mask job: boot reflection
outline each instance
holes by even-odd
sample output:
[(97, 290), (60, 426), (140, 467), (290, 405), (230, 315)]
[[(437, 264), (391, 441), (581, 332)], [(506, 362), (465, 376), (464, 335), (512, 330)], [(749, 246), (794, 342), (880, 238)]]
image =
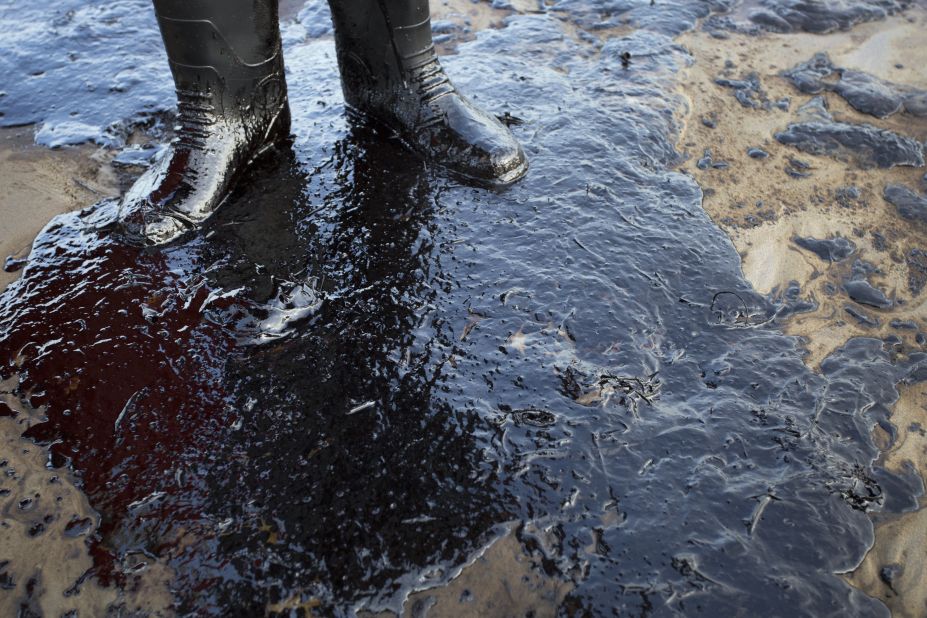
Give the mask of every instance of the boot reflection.
[(481, 472), (480, 449), (474, 437), (475, 418), (436, 397), (445, 361), (445, 334), (439, 321), (422, 310), (434, 303), (442, 273), (442, 249), (431, 240), (439, 232), (434, 196), (442, 187), (420, 159), (358, 127), (339, 143), (320, 173), (308, 173), (294, 154), (279, 157), (275, 168), (258, 169), (210, 226), (208, 249), (218, 265), (209, 275), (217, 288), (241, 289), (256, 302), (268, 304), (281, 297), (280, 290), (312, 283), (322, 301), (314, 313), (267, 337), (253, 337), (228, 360), (223, 384), (240, 416), (240, 428), (218, 443), (202, 483), (211, 489), (200, 509), (213, 520), (235, 522), (220, 538), (186, 545), (176, 558), (178, 590), (200, 590), (182, 601), (185, 612), (234, 605), (258, 614), (285, 600), (315, 598), (326, 611), (399, 594), (407, 574), (440, 562), (460, 563), (496, 523), (506, 518), (496, 492)]

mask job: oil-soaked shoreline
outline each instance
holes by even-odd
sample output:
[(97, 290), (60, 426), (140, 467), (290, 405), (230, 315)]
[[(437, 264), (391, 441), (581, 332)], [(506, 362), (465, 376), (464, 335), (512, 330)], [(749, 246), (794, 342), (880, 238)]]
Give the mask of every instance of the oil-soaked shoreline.
[[(898, 143), (927, 139), (927, 118), (918, 106), (927, 86), (920, 68), (927, 57), (921, 34), (927, 19), (924, 7), (913, 6), (902, 14), (826, 35), (778, 34), (772, 37), (732, 31), (720, 39), (710, 27), (694, 31), (677, 39), (697, 58), (682, 80), (693, 107), (679, 146), (691, 155), (680, 167), (695, 177), (704, 191), (703, 207), (732, 240), (742, 259), (743, 273), (757, 291), (779, 298), (804, 298), (811, 305), (782, 322), (787, 333), (800, 336), (812, 369), (853, 337), (878, 337), (891, 357), (903, 358), (924, 348), (924, 228), (916, 223), (914, 203), (897, 205), (885, 197), (894, 193), (914, 194), (924, 189), (924, 167), (859, 165), (859, 157), (868, 158), (866, 150), (803, 152), (777, 139), (784, 128), (818, 121), (825, 131), (842, 124), (856, 132), (899, 136)], [(845, 576), (849, 582), (886, 603), (895, 616), (920, 616), (924, 607), (924, 560), (916, 542), (926, 525), (923, 495), (918, 510), (898, 514), (870, 512), (876, 526), (875, 543), (860, 566)], [(876, 466), (925, 478), (927, 460), (922, 426), (927, 410), (924, 381), (911, 378), (900, 385), (900, 398), (891, 407), (890, 421), (873, 427), (873, 438), (883, 451)], [(718, 167), (700, 166), (696, 158), (708, 148)]]
[[(324, 615), (399, 607), (408, 590), (440, 583), (503, 529), (514, 526), (519, 542), (539, 554), (547, 575), (572, 582), (563, 613), (750, 614), (886, 614), (886, 608), (837, 577), (859, 563), (874, 538), (867, 511), (915, 509), (921, 479), (872, 467), (879, 453), (870, 430), (887, 419), (900, 380), (923, 381), (927, 357), (917, 350), (895, 359), (879, 339), (854, 339), (822, 362), (820, 374), (806, 368), (796, 339), (781, 333), (781, 319), (810, 307), (797, 295), (765, 300), (742, 278), (738, 253), (701, 208), (702, 192), (692, 178), (672, 170), (685, 102), (675, 91), (678, 71), (692, 59), (672, 38), (708, 14), (703, 3), (641, 7), (623, 15), (638, 30), (609, 40), (594, 33), (624, 27), (602, 3), (563, 2), (556, 12), (511, 17), (504, 29), (480, 32), (445, 62), (458, 85), (489, 109), (514, 116), (533, 167), (526, 181), (501, 193), (464, 187), (421, 165), (396, 144), (345, 123), (330, 40), (291, 41), (287, 57), (297, 135), (293, 147), (263, 159), (220, 215), (198, 236), (161, 253), (127, 248), (109, 232), (113, 203), (57, 218), (40, 234), (21, 277), (0, 296), (0, 373), (17, 378), (16, 395), (48, 418), (26, 434), (51, 450), (51, 465), (72, 468), (101, 521), (91, 530), (94, 567), (87, 579), (131, 591), (144, 558), (170, 569), (176, 610), (248, 615), (297, 604)], [(16, 606), (41, 609), (43, 601), (13, 581)]]

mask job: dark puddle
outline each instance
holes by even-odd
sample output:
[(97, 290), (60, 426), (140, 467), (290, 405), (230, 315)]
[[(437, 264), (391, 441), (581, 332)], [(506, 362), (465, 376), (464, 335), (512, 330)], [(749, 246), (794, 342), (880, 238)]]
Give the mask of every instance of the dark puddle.
[(888, 82), (863, 72), (835, 67), (826, 53), (818, 53), (810, 60), (782, 73), (801, 91), (808, 94), (816, 94), (826, 91), (832, 91), (842, 97), (857, 111), (881, 118), (902, 112), (917, 116), (927, 115), (927, 91)]
[(803, 32), (822, 34), (849, 29), (860, 23), (879, 20), (901, 12), (913, 3), (909, 0), (833, 0), (819, 1), (797, 0), (748, 0), (737, 5), (733, 15), (713, 15), (704, 21), (703, 27), (715, 37), (724, 38), (729, 30), (751, 34), (766, 32), (786, 33)]
[(795, 237), (793, 240), (796, 245), (813, 253), (823, 260), (834, 262), (842, 261), (852, 255), (856, 250), (856, 246), (851, 240), (841, 237), (837, 237), (826, 239), (817, 239), (809, 237)]
[(876, 308), (883, 309), (889, 308), (893, 305), (893, 301), (886, 296), (884, 292), (872, 286), (868, 281), (861, 279), (854, 279), (844, 283), (844, 288), (852, 300), (860, 304)]
[(794, 123), (774, 135), (779, 142), (810, 154), (831, 156), (844, 160), (850, 161), (863, 168), (887, 168), (898, 166), (923, 167), (925, 163), (923, 144), (914, 139), (889, 130), (883, 129), (867, 124), (853, 124), (834, 120), (827, 111), (823, 111), (819, 118), (804, 122)]
[(925, 225), (927, 225), (927, 198), (913, 191), (905, 185), (897, 184), (889, 184), (884, 188), (883, 195), (884, 199), (895, 207), (899, 215), (908, 220)]
[[(719, 77), (714, 82), (720, 86), (731, 89), (735, 97), (742, 106), (746, 108), (770, 110), (774, 108), (784, 111), (788, 111), (790, 104), (790, 99), (785, 97), (776, 101), (769, 100), (761, 85), (759, 76), (753, 72), (740, 79), (733, 79), (726, 77)], [(725, 71), (726, 75), (734, 67), (730, 67)]]
[(760, 0), (759, 7), (749, 12), (749, 20), (759, 26), (775, 32), (784, 32), (801, 31), (822, 34), (838, 30), (846, 30), (859, 23), (881, 19), (898, 12), (910, 3), (904, 0), (866, 0), (858, 2), (846, 2), (839, 0), (830, 0), (823, 2), (810, 2), (806, 0)]
[(0, 2), (0, 30), (3, 34), (0, 57), (0, 74), (5, 75), (2, 88), (5, 96), (0, 97), (0, 125), (9, 126), (38, 123), (36, 143), (54, 147), (91, 141), (110, 146), (123, 146), (132, 124), (173, 108), (173, 88), (155, 19), (149, 3), (142, 0), (100, 1), (65, 0), (53, 2)]
[[(379, 136), (345, 127), (331, 41), (293, 44), (287, 55), (297, 136), (295, 144), (261, 161), (244, 186), (199, 237), (163, 251), (141, 252), (123, 245), (106, 231), (114, 210), (111, 203), (55, 219), (40, 235), (21, 278), (0, 296), (0, 373), (19, 377), (18, 394), (49, 417), (28, 435), (52, 448), (52, 466), (72, 466), (103, 521), (94, 541), (97, 578), (120, 586), (120, 557), (135, 551), (159, 556), (174, 569), (177, 607), (183, 611), (251, 615), (295, 596), (332, 614), (397, 606), (409, 589), (440, 583), (509, 522), (522, 522), (519, 540), (543, 554), (549, 574), (574, 580), (564, 613), (685, 614), (781, 613), (887, 615), (887, 610), (834, 575), (854, 568), (873, 539), (868, 511), (914, 509), (921, 481), (876, 469), (872, 425), (885, 422), (900, 379), (923, 380), (925, 356), (917, 352), (895, 363), (878, 339), (856, 339), (822, 363), (821, 375), (806, 369), (796, 342), (775, 326), (784, 309), (756, 295), (741, 277), (739, 256), (700, 208), (701, 191), (690, 178), (671, 171), (682, 99), (674, 94), (674, 75), (690, 58), (658, 27), (589, 48), (571, 41), (556, 18), (516, 16), (500, 31), (485, 31), (445, 63), (460, 87), (490, 109), (525, 120), (516, 129), (533, 163), (528, 178), (509, 190), (496, 192), (457, 186)], [(703, 9), (685, 4), (675, 19), (699, 14)]]

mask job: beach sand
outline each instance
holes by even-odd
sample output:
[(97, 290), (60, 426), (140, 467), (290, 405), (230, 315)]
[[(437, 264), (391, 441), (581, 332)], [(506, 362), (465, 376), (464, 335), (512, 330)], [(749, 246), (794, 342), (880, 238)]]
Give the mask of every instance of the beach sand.
[(84, 616), (102, 616), (114, 610), (124, 615), (169, 616), (171, 600), (168, 586), (172, 578), (168, 568), (145, 556), (129, 556), (118, 569), (126, 578), (127, 585), (119, 589), (100, 585), (96, 578), (88, 576), (93, 565), (88, 542), (100, 525), (100, 519), (79, 487), (79, 482), (67, 468), (52, 468), (47, 466), (50, 456), (49, 449), (20, 436), (31, 426), (44, 420), (43, 410), (29, 407), (12, 394), (15, 379), (0, 382), (0, 411), (13, 412), (14, 416), (0, 414), (0, 466), (6, 478), (4, 488), (9, 493), (0, 493), (0, 547), (4, 549), (0, 570), (0, 579), (6, 589), (0, 600), (0, 616), (65, 616), (72, 612)]

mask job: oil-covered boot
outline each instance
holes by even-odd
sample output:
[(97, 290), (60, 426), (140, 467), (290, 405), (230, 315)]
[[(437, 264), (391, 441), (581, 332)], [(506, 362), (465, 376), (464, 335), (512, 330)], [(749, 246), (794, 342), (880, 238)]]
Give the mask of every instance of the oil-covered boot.
[(527, 161), (522, 149), (509, 130), (497, 119), (477, 107), (456, 90), (439, 63), (432, 40), (429, 0), (329, 0), (333, 15), (337, 52), (345, 101), (352, 112), (386, 125), (412, 149), (428, 160), (459, 174), (485, 182), (505, 184), (519, 179), (527, 171)]
[(169, 242), (206, 220), (218, 207), (249, 162), (277, 142), (288, 138), (290, 119), (279, 30), (277, 0), (153, 0), (176, 88), (179, 118), (176, 137), (167, 155), (144, 174), (126, 194), (120, 207), (120, 224), (130, 239), (150, 245)]

